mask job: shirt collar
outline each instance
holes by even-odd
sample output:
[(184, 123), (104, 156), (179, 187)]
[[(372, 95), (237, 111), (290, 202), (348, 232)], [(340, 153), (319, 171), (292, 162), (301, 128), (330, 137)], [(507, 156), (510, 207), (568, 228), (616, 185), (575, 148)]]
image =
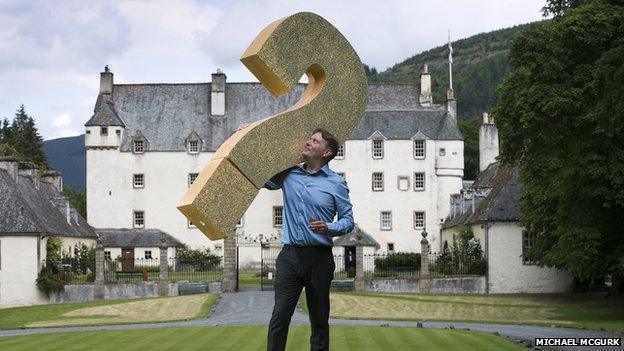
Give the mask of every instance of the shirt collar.
[[(328, 163), (326, 164), (318, 171), (322, 171), (325, 175), (329, 175), (330, 169)], [(305, 162), (303, 162), (299, 164), (299, 168), (301, 169), (305, 172), (309, 173), (305, 168)]]

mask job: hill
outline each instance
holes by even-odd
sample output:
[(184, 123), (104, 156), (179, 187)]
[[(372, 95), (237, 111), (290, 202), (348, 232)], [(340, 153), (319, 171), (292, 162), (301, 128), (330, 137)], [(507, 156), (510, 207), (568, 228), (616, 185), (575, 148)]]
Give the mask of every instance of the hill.
[[(462, 119), (479, 116), (485, 111), (489, 111), (498, 101), (498, 96), (496, 88), (510, 71), (507, 55), (510, 41), (519, 31), (531, 25), (530, 23), (472, 36), (452, 43), (453, 49), (453, 82), (455, 94), (458, 101), (458, 114)], [(440, 103), (446, 100), (446, 92), (448, 88), (448, 48), (446, 44), (413, 56), (380, 73), (369, 75), (369, 82), (419, 83), (419, 77), (423, 64), (427, 63), (432, 76), (432, 86), (434, 102)]]
[(61, 172), (63, 177), (64, 184), (67, 184), (76, 189), (81, 191), (85, 189), (86, 177), (86, 153), (84, 145), (84, 134), (78, 136), (54, 139), (44, 141), (43, 145), (43, 149), (49, 164), (52, 168)]

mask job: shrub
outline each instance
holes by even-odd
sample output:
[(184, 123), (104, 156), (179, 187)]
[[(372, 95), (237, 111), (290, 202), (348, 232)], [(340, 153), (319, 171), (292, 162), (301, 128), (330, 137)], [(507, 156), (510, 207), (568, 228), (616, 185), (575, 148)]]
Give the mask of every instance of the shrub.
[(221, 258), (219, 256), (212, 254), (208, 248), (204, 249), (190, 249), (187, 247), (178, 251), (177, 257), (177, 261), (179, 265), (188, 265), (196, 271), (207, 271), (212, 269), (218, 267), (221, 262)]
[(420, 270), (421, 262), (421, 255), (418, 253), (406, 253), (400, 252), (389, 254), (384, 257), (375, 258), (374, 262), (376, 270), (393, 270), (400, 269), (402, 270), (407, 269), (416, 271)]

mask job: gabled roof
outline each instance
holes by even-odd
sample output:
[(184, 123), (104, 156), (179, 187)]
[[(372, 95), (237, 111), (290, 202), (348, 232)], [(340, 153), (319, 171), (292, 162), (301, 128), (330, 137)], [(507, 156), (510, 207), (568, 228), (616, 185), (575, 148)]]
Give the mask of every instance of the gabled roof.
[(18, 176), (17, 181), (13, 180), (5, 170), (0, 170), (0, 218), (0, 235), (45, 234), (55, 236), (74, 237), (95, 239), (95, 232), (71, 205), (69, 211), (70, 219), (68, 224), (67, 217), (67, 200), (48, 183), (40, 182), (39, 188), (36, 188), (31, 178), (26, 176)]
[(184, 246), (181, 242), (170, 235), (158, 229), (141, 229), (137, 228), (123, 229), (99, 228), (95, 230), (100, 236), (104, 247), (159, 247), (161, 244), (161, 238), (164, 234), (165, 240), (165, 245), (168, 247), (179, 247)]
[[(273, 96), (259, 83), (227, 83), (225, 87), (225, 115), (211, 115), (211, 83), (197, 83), (193, 84), (123, 84), (114, 86), (112, 100), (120, 117), (125, 125), (126, 131), (123, 135), (120, 151), (131, 152), (131, 135), (139, 129), (150, 143), (150, 151), (186, 151), (185, 139), (193, 130), (202, 141), (200, 151), (215, 151), (241, 124), (254, 122), (286, 110), (296, 103), (306, 88), (306, 84), (299, 84), (290, 92), (281, 96)], [(431, 139), (454, 140), (462, 140), (461, 134), (453, 118), (448, 117), (444, 106), (438, 105), (423, 107), (418, 104), (418, 89), (417, 85), (395, 84), (369, 84), (366, 112), (351, 139), (365, 140), (374, 132), (378, 130), (389, 139), (400, 139), (409, 140), (416, 132), (421, 131)]]
[(479, 203), (476, 207), (474, 212), (468, 211), (458, 216), (451, 218), (451, 216), (447, 217), (442, 227), (447, 228), (459, 225), (463, 225), (484, 222), (502, 222), (519, 221), (518, 202), (522, 194), (522, 185), (519, 179), (519, 172), (517, 167), (496, 162), (489, 165), (487, 169), (481, 174), (469, 188), (478, 192), (481, 189), (490, 188), (489, 194), (483, 199)]
[(379, 243), (371, 236), (365, 232), (356, 224), (353, 231), (345, 235), (343, 235), (334, 240), (334, 246), (372, 246), (379, 250), (380, 246)]
[(114, 104), (110, 97), (99, 94), (94, 110), (94, 114), (85, 124), (85, 126), (121, 126), (125, 127), (125, 124), (122, 119), (118, 113)]

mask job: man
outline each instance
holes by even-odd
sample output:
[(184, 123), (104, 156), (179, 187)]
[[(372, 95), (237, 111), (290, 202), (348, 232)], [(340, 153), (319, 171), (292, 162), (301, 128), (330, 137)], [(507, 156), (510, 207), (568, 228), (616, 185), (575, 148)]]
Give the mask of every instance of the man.
[[(264, 185), (271, 190), (282, 189), (284, 202), (282, 242), (284, 246), (276, 261), (275, 303), (268, 331), (268, 343), (267, 347), (268, 351), (284, 350), (290, 321), (303, 287), (305, 287), (306, 298), (312, 330), (310, 340), (311, 350), (329, 350), (329, 292), (335, 266), (332, 251), (332, 237), (349, 233), (354, 227), (352, 208), (349, 198), (349, 191), (345, 180), (329, 168), (328, 162), (336, 156), (339, 144), (338, 140), (329, 132), (319, 128), (314, 131), (302, 150), (303, 163), (278, 174)], [(332, 221), (337, 214), (337, 221)]]

